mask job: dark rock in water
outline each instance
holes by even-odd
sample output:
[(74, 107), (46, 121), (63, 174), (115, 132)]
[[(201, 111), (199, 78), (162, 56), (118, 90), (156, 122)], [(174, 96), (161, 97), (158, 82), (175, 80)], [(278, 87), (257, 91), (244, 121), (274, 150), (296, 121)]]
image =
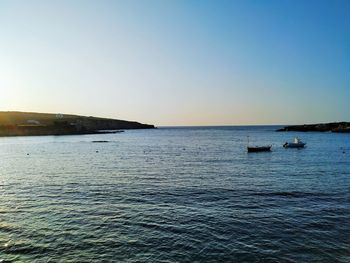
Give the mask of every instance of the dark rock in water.
[(350, 122), (333, 122), (335, 123), (331, 123), (311, 124), (297, 125), (291, 126), (287, 126), (283, 128), (276, 130), (280, 132), (285, 131), (289, 131), (310, 132), (331, 132), (346, 133), (350, 133)]
[(99, 130), (100, 133), (122, 133), (125, 131), (123, 130)]

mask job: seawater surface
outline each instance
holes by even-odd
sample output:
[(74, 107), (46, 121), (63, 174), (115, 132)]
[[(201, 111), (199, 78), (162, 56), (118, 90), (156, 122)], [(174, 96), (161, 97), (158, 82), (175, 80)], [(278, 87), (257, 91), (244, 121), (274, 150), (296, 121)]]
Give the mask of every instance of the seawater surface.
[[(96, 135), (0, 138), (0, 256), (1, 262), (228, 262), (350, 262), (350, 134), (316, 133), (277, 133), (273, 126), (257, 127), (229, 127), (163, 128), (152, 130), (136, 130), (118, 134)], [(246, 153), (247, 134), (252, 144), (273, 144), (272, 153)], [(308, 143), (305, 149), (284, 149), (281, 144), (297, 135)], [(92, 143), (96, 140), (107, 140), (109, 143)]]

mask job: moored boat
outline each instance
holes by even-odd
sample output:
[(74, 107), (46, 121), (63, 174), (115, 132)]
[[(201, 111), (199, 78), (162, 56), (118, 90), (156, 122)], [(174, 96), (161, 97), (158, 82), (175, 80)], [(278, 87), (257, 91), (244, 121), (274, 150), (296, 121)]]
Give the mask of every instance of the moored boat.
[(248, 152), (264, 152), (271, 151), (271, 147), (273, 146), (258, 146), (252, 147), (248, 146), (247, 149)]
[(284, 143), (283, 147), (288, 148), (305, 148), (303, 147), (307, 144), (303, 142), (297, 137), (295, 137), (293, 142), (285, 142), (285, 145)]
[(249, 146), (249, 136), (247, 136), (247, 151), (250, 152), (266, 152), (271, 151), (271, 149), (272, 145), (256, 146)]

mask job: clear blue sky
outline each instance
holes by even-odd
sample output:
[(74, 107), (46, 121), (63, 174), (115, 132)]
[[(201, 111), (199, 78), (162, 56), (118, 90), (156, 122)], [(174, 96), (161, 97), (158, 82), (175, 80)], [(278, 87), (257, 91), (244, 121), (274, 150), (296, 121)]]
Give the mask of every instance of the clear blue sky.
[(115, 1), (30, 1), (0, 1), (0, 110), (14, 110), (71, 113), (126, 119), (162, 125), (279, 124), (320, 122), (350, 120), (350, 0), (305, 0), (275, 1), (259, 0), (163, 1), (139, 0)]

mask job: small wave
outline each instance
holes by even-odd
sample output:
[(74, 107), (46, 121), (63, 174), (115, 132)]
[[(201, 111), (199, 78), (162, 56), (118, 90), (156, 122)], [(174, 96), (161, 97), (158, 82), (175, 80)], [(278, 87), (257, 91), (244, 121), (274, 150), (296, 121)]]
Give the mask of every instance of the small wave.
[(329, 196), (329, 194), (323, 193), (304, 192), (297, 191), (293, 191), (287, 192), (289, 191), (280, 191), (276, 192), (261, 192), (255, 193), (252, 195), (260, 196), (273, 197), (277, 197), (296, 198), (315, 197), (324, 197)]
[(7, 223), (0, 223), (0, 233), (4, 232), (7, 233), (18, 231), (20, 229), (15, 225)]
[(3, 247), (0, 251), (7, 254), (11, 254), (20, 255), (18, 254), (28, 255), (43, 254), (48, 253), (50, 249), (46, 247), (37, 245), (32, 244), (34, 243), (26, 242), (13, 242), (9, 241)]

